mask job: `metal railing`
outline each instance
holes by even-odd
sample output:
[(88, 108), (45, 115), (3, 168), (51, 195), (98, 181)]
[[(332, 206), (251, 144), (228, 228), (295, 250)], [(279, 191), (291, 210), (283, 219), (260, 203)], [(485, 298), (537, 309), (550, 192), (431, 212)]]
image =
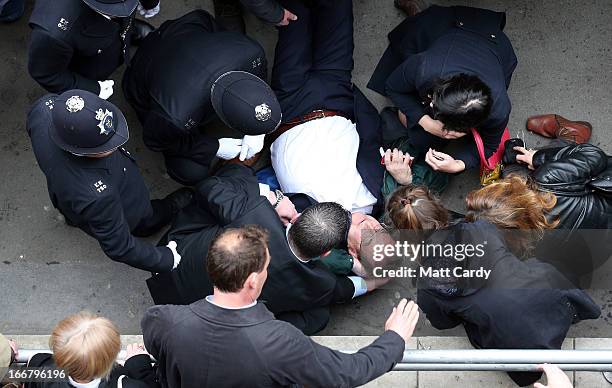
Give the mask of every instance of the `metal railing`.
[[(452, 350), (413, 350), (405, 351), (402, 361), (395, 366), (394, 371), (538, 371), (537, 366), (544, 363), (554, 364), (564, 370), (571, 371), (612, 372), (612, 350), (524, 350), (514, 349), (488, 350)], [(52, 353), (47, 349), (28, 350), (20, 349), (17, 360), (18, 363), (26, 363), (35, 353)], [(125, 351), (121, 351), (118, 357), (118, 361), (123, 361), (126, 355)]]

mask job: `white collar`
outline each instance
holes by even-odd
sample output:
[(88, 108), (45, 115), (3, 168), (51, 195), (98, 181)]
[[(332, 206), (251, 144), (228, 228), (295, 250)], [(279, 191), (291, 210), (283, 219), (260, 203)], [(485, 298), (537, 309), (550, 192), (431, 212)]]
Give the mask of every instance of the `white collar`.
[(295, 252), (292, 247), (288, 237), (289, 230), (291, 229), (292, 225), (293, 224), (289, 223), (288, 224), (286, 228), (286, 239), (291, 252), (299, 261), (303, 263), (307, 263), (310, 262), (310, 258), (309, 260), (304, 260), (299, 257)]
[(240, 307), (229, 307), (223, 306), (218, 304), (213, 301), (214, 297), (213, 295), (209, 295), (205, 297), (206, 301), (218, 307), (229, 310), (236, 310), (247, 309), (253, 307), (257, 304), (257, 300), (253, 302), (248, 305)]
[(101, 382), (100, 378), (95, 379), (90, 382), (86, 383), (79, 383), (75, 381), (69, 376), (68, 375), (69, 384), (77, 388), (97, 388)]

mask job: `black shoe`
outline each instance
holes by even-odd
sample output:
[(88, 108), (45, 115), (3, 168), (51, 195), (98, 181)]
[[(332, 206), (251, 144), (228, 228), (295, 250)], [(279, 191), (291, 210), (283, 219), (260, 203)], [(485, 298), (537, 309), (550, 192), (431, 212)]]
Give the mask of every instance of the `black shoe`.
[(244, 34), (246, 30), (245, 24), (242, 15), (242, 7), (238, 0), (213, 0), (214, 7), (215, 19), (219, 25), (229, 31), (240, 32)]
[(181, 188), (168, 195), (164, 198), (164, 202), (168, 204), (171, 208), (172, 214), (176, 214), (191, 203), (194, 197), (194, 191), (190, 188)]
[(139, 46), (142, 41), (146, 38), (148, 34), (155, 30), (155, 27), (148, 23), (144, 21), (138, 19), (134, 19), (133, 24), (131, 31), (131, 43), (135, 46)]

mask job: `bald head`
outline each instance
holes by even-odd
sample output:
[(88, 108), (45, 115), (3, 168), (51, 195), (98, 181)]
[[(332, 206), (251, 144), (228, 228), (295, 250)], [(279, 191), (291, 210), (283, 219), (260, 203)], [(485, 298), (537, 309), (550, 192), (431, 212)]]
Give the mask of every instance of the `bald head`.
[(209, 250), (207, 260), (207, 268), (209, 277), (215, 288), (227, 293), (235, 293), (240, 291), (248, 277), (253, 273), (260, 273), (265, 269), (269, 254), (267, 246), (268, 233), (262, 228), (252, 225), (239, 228), (225, 230), (214, 240)]

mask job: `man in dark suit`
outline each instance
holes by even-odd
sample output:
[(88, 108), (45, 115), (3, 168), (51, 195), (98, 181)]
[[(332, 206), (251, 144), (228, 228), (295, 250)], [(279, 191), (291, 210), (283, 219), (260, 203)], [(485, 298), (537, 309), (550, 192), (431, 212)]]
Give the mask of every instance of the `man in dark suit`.
[(322, 203), (311, 206), (298, 215), (290, 200), (279, 191), (271, 192), (260, 184), (250, 168), (234, 164), (230, 164), (197, 186), (195, 202), (184, 209), (177, 217), (168, 234), (167, 240), (177, 242), (182, 259), (180, 265), (170, 273), (156, 275), (148, 281), (149, 289), (156, 304), (190, 304), (212, 293), (212, 285), (209, 281), (204, 258), (212, 240), (224, 229), (252, 224), (264, 227), (269, 233), (269, 247), (272, 257), (270, 265), (270, 275), (260, 299), (278, 318), (290, 322), (308, 334), (313, 334), (325, 328), (330, 316), (329, 305), (346, 302), (380, 286), (381, 281), (367, 280), (358, 276), (340, 276), (332, 273), (319, 257), (327, 255), (333, 248), (342, 248), (354, 253), (360, 251), (363, 230), (370, 230), (375, 220), (362, 214), (351, 214), (336, 203)]
[[(331, 2), (318, 0), (306, 2), (295, 0), (282, 0), (281, 4), (300, 15), (298, 20), (279, 30), (271, 85), (277, 96), (283, 113), (283, 123), (267, 140), (272, 146), (272, 162), (282, 188), (292, 193), (310, 186), (311, 192), (304, 192), (318, 201), (334, 201), (353, 211), (376, 214), (381, 210), (383, 201), (381, 192), (384, 170), (380, 163), (379, 148), (382, 144), (380, 117), (377, 110), (352, 83), (353, 57), (353, 14), (352, 1), (344, 0)], [(318, 171), (308, 179), (316, 180), (316, 186), (330, 185), (324, 192), (305, 183), (306, 169), (316, 164), (310, 171)], [(300, 162), (304, 167), (304, 171), (294, 171)], [(307, 149), (309, 153), (299, 156), (293, 155)]]
[[(420, 151), (418, 157), (424, 158), (434, 170), (450, 173), (456, 173), (479, 166), (480, 158), (470, 129), (475, 127), (483, 140), (486, 158), (490, 157), (498, 148), (509, 119), (511, 104), (507, 92), (517, 59), (510, 41), (503, 31), (506, 21), (505, 13), (467, 7), (448, 7), (432, 6), (413, 17), (409, 17), (389, 34), (390, 45), (380, 61), (367, 87), (390, 98), (399, 110), (402, 122), (407, 128), (405, 132), (412, 146)], [(458, 139), (460, 146), (452, 156), (438, 151), (450, 141)]]
[[(72, 89), (86, 90), (106, 99), (112, 96), (114, 81), (107, 78), (121, 65), (129, 59), (130, 46), (152, 30), (151, 26), (134, 18), (139, 0), (37, 0), (29, 22), (33, 31), (30, 45), (28, 69), (30, 74), (43, 88), (53, 93), (60, 93)], [(159, 5), (159, 0), (141, 0), (143, 7), (150, 10)]]
[[(267, 233), (258, 226), (247, 226), (242, 228), (225, 230), (212, 242), (207, 259), (207, 271), (214, 286), (213, 294), (188, 306), (154, 306), (146, 312), (141, 324), (146, 347), (158, 363), (158, 375), (163, 386), (176, 387), (265, 387), (302, 385), (316, 387), (351, 387), (363, 385), (388, 371), (402, 359), (405, 343), (412, 334), (418, 319), (418, 306), (403, 299), (394, 310), (385, 325), (385, 333), (370, 345), (353, 354), (345, 354), (317, 344), (291, 325), (277, 320), (263, 304), (257, 301), (268, 276), (268, 267), (274, 259), (267, 248)], [(287, 291), (292, 286), (288, 278)]]
[(157, 247), (136, 237), (151, 236), (170, 222), (175, 214), (193, 198), (192, 192), (188, 188), (180, 189), (161, 200), (150, 200), (149, 193), (133, 156), (122, 147), (128, 140), (129, 134), (126, 118), (117, 107), (89, 92), (80, 90), (71, 90), (59, 95), (46, 95), (36, 102), (29, 113), (26, 125), (36, 159), (47, 180), (48, 191), (52, 203), (64, 216), (69, 225), (78, 227), (97, 240), (107, 256), (114, 260), (140, 269), (157, 272), (168, 272), (177, 265), (180, 259), (173, 244), (166, 247)]
[[(223, 159), (231, 159), (240, 155), (241, 160), (249, 159), (263, 148), (264, 135), (276, 129), (281, 119), (281, 113), (275, 95), (265, 81), (267, 64), (263, 48), (254, 40), (238, 33), (226, 31), (204, 10), (195, 10), (175, 20), (166, 21), (162, 26), (143, 41), (125, 73), (123, 83), (123, 89), (128, 100), (135, 109), (142, 124), (144, 142), (151, 150), (163, 153), (169, 175), (181, 184), (194, 185), (208, 176), (210, 164), (216, 156)], [(218, 116), (228, 126), (243, 134), (241, 139), (228, 138), (218, 139), (210, 134), (207, 125)]]

